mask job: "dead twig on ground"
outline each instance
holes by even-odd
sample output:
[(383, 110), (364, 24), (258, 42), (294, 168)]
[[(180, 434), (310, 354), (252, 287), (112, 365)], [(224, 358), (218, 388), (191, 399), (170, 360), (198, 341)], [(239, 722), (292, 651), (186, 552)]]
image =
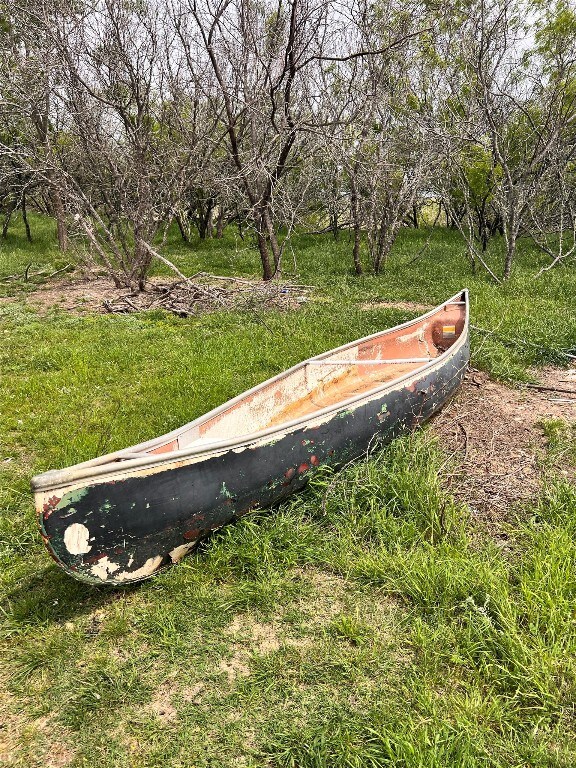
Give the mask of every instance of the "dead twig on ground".
[(535, 384), (527, 383), (523, 385), (528, 388), (534, 389), (538, 391), (545, 392), (555, 392), (565, 394), (572, 394), (576, 396), (576, 390), (572, 390), (563, 388), (546, 386)]

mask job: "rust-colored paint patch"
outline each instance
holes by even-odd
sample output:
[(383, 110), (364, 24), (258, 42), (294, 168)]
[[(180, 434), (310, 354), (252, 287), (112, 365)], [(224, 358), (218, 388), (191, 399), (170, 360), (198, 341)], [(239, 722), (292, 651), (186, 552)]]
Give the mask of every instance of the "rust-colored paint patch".
[(85, 558), (84, 561), (87, 564), (92, 564), (96, 563), (100, 560), (107, 556), (105, 552), (101, 552), (99, 553), (94, 555), (88, 558)]
[(45, 502), (43, 506), (43, 513), (44, 519), (48, 519), (50, 515), (54, 512), (57, 506), (61, 499), (59, 496), (54, 495)]
[(153, 455), (167, 453), (178, 450), (179, 447), (177, 438), (170, 442), (160, 446), (148, 452)]

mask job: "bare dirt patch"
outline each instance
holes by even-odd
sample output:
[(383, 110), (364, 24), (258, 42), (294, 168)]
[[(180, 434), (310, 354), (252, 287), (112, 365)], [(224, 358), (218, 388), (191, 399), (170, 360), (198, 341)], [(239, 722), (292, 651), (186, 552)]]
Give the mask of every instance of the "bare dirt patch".
[(204, 682), (200, 682), (192, 686), (188, 686), (181, 690), (181, 694), (182, 700), (186, 703), (199, 704), (201, 700), (204, 691), (206, 687)]
[(63, 768), (71, 763), (75, 756), (72, 750), (66, 745), (61, 737), (61, 729), (53, 724), (48, 716), (35, 719), (27, 719), (19, 703), (7, 690), (4, 679), (0, 679), (0, 765), (11, 766), (21, 765), (36, 766), (41, 765), (47, 768)]
[(226, 630), (234, 639), (237, 644), (245, 645), (250, 651), (265, 654), (278, 650), (281, 645), (281, 629), (279, 623), (266, 623), (260, 622), (248, 615), (237, 615), (232, 621)]
[(229, 659), (225, 660), (223, 659), (219, 664), (219, 670), (226, 673), (230, 685), (239, 677), (247, 677), (250, 673), (250, 669), (247, 662), (247, 654), (243, 651), (237, 651)]
[(323, 626), (345, 609), (344, 595), (346, 587), (344, 579), (340, 576), (309, 568), (294, 570), (312, 586), (312, 592), (301, 599), (301, 607), (304, 614), (308, 617), (311, 628)]
[(226, 672), (231, 682), (238, 676), (237, 669), (243, 674), (248, 673), (244, 669), (253, 654), (265, 655), (289, 647), (305, 651), (318, 642), (319, 634), (326, 624), (345, 608), (343, 594), (345, 587), (344, 580), (340, 577), (313, 569), (295, 568), (293, 573), (306, 581), (311, 588), (300, 600), (298, 606), (301, 610), (304, 621), (304, 631), (294, 633), (291, 625), (283, 624), (281, 617), (270, 622), (261, 622), (249, 614), (237, 614), (225, 630), (234, 643), (235, 651), (233, 658), (220, 662), (220, 669)]
[[(83, 277), (74, 278), (65, 277), (60, 279), (51, 281), (24, 295), (22, 299), (24, 303), (42, 314), (54, 309), (58, 309), (76, 314), (82, 314), (103, 311), (103, 301), (112, 300), (122, 291), (115, 289), (112, 283), (105, 278)], [(14, 296), (10, 301), (15, 301), (18, 297)]]
[[(69, 276), (48, 282), (20, 298), (26, 304), (41, 314), (57, 309), (75, 314), (100, 313), (127, 314), (155, 309), (161, 309), (183, 317), (226, 309), (266, 309), (273, 308), (285, 310), (296, 309), (308, 300), (309, 287), (279, 282), (218, 277), (202, 273), (189, 280), (175, 280), (159, 277), (150, 277), (146, 291), (133, 293), (125, 288), (115, 288), (109, 279), (92, 275), (84, 276)], [(17, 297), (3, 299), (7, 302), (15, 301)]]
[(171, 722), (177, 719), (178, 715), (176, 708), (172, 705), (172, 697), (175, 691), (176, 686), (175, 681), (167, 680), (156, 691), (149, 705), (151, 710), (159, 720), (166, 724)]
[[(551, 390), (540, 390), (525, 387), (513, 388), (491, 380), (487, 374), (476, 371), (469, 372), (458, 394), (433, 422), (432, 430), (439, 437), (441, 447), (455, 459), (456, 466), (448, 477), (449, 490), (475, 513), (488, 521), (506, 519), (514, 505), (535, 498), (540, 490), (545, 473), (544, 458), (547, 441), (540, 422), (551, 419), (561, 419), (569, 423), (576, 422), (576, 377), (573, 384), (565, 369), (547, 368), (536, 373), (540, 382)], [(574, 467), (564, 466), (553, 469), (571, 477), (575, 476)], [(553, 392), (552, 388), (569, 389), (573, 394)]]

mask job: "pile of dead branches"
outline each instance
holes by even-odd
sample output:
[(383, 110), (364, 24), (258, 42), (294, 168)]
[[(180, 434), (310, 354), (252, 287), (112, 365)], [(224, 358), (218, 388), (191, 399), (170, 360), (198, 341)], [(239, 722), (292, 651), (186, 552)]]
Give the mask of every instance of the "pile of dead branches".
[(312, 286), (226, 277), (198, 273), (190, 278), (186, 278), (175, 281), (151, 284), (146, 291), (121, 295), (116, 299), (103, 301), (103, 308), (107, 313), (124, 314), (160, 309), (183, 318), (224, 309), (250, 310), (277, 309), (286, 310), (296, 308), (308, 299), (308, 293)]

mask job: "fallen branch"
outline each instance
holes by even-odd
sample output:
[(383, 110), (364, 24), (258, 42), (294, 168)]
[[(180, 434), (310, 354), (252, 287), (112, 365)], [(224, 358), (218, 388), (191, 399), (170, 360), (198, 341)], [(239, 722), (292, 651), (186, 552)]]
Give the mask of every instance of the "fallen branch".
[(57, 270), (49, 275), (48, 274), (48, 279), (51, 279), (57, 275), (67, 270), (71, 267), (74, 266), (70, 263), (69, 263), (62, 268)]
[(69, 269), (73, 265), (70, 263), (50, 274), (47, 274), (47, 269), (42, 269), (37, 272), (30, 273), (30, 269), (33, 263), (29, 263), (22, 274), (18, 273), (0, 278), (0, 282), (8, 282), (14, 280), (19, 280), (21, 279), (27, 282), (32, 278), (43, 276), (47, 276), (47, 279), (51, 279), (57, 275)]
[(564, 394), (571, 394), (576, 396), (576, 390), (571, 390), (563, 388), (554, 387), (532, 384), (528, 383), (523, 386), (529, 388), (534, 389), (538, 391), (547, 392), (556, 392)]
[(144, 241), (140, 241), (146, 250), (155, 258), (159, 260), (171, 269), (184, 281), (189, 285), (193, 285), (196, 290), (203, 292), (211, 298), (217, 298), (208, 291), (194, 283), (187, 277), (169, 260), (155, 251), (149, 244)]

